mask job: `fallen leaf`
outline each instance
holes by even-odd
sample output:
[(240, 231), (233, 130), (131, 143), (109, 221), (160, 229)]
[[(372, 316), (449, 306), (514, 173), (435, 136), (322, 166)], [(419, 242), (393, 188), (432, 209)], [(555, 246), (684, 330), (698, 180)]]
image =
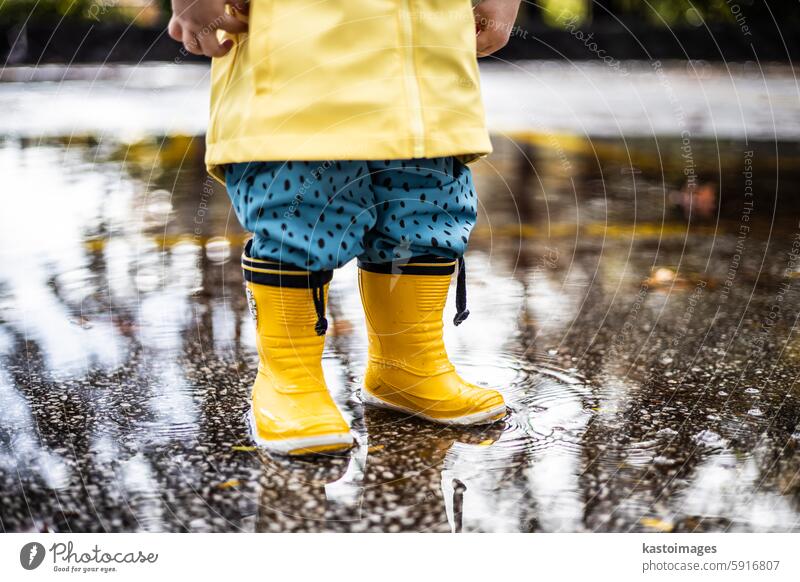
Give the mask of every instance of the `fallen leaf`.
[(643, 518), (639, 521), (643, 526), (663, 532), (671, 532), (675, 526), (672, 523), (666, 522), (657, 518)]

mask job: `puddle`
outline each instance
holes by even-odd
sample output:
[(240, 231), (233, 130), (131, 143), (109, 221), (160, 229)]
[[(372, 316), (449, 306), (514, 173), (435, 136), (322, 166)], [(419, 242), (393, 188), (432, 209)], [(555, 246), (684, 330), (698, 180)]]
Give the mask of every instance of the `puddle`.
[[(170, 119), (153, 119), (135, 131), (121, 120), (106, 133), (93, 126), (79, 136), (54, 125), (0, 127), (0, 167), (12, 182), (3, 190), (0, 245), (0, 523), (5, 531), (730, 531), (794, 531), (800, 522), (798, 353), (793, 326), (798, 314), (795, 197), (774, 198), (776, 169), (784, 192), (800, 185), (800, 144), (787, 138), (778, 143), (694, 139), (694, 156), (708, 186), (699, 205), (685, 197), (679, 156), (669, 155), (675, 137), (589, 138), (531, 133), (495, 138), (496, 153), (474, 166), (482, 213), (467, 256), (470, 318), (457, 328), (449, 324), (455, 307), (452, 292), (446, 311), (445, 343), (461, 374), (470, 381), (500, 388), (511, 409), (505, 420), (485, 428), (442, 427), (363, 407), (357, 393), (366, 362), (366, 335), (353, 262), (336, 273), (330, 292), (330, 329), (322, 364), (332, 393), (360, 443), (347, 455), (300, 459), (271, 458), (253, 447), (245, 420), (257, 356), (237, 259), (246, 236), (237, 225), (224, 192), (204, 173), (200, 133), (185, 110), (170, 129)], [(147, 79), (135, 75), (131, 89), (118, 74), (104, 79), (95, 92), (86, 79), (64, 85), (59, 100), (79, 99), (88, 111), (148, 90)], [(741, 155), (752, 148), (758, 197), (742, 243)], [(194, 94), (202, 75), (172, 92), (161, 85), (166, 74), (155, 76), (159, 96), (172, 101)], [(15, 87), (2, 87), (0, 101), (15, 102)], [(45, 99), (56, 89), (43, 85), (35, 97)]]

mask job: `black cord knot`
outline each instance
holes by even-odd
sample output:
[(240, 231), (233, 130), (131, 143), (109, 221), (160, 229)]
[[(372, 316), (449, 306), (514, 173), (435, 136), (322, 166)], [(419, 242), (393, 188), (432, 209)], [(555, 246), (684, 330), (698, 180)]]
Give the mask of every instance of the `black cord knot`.
[(453, 321), (454, 325), (458, 326), (468, 317), (470, 312), (467, 308), (466, 283), (466, 275), (465, 262), (463, 256), (458, 258), (458, 270), (456, 286), (456, 308), (457, 312)]
[(328, 327), (328, 322), (325, 316), (325, 283), (320, 273), (312, 273), (312, 293), (317, 320), (315, 326), (315, 331), (318, 336), (322, 336), (326, 334)]

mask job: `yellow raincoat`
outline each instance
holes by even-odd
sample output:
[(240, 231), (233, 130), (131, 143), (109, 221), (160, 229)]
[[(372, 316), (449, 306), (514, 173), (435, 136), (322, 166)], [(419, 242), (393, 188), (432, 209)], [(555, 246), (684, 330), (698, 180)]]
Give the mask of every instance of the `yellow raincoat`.
[(354, 159), (358, 160), (453, 156), (468, 160), (491, 152), (480, 94), (472, 0), (251, 0), (248, 33), (233, 36), (234, 49), (212, 63), (211, 118), (207, 136), (206, 162), (211, 173), (220, 180), (219, 164), (253, 161)]

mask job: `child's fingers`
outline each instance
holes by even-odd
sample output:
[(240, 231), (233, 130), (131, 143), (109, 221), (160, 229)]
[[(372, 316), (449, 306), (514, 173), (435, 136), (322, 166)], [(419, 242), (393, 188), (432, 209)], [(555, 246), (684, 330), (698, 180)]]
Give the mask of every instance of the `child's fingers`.
[(179, 42), (182, 42), (183, 36), (183, 31), (181, 26), (174, 16), (170, 20), (168, 26), (168, 33), (171, 38)]
[(489, 29), (485, 29), (480, 31), (477, 37), (476, 42), (477, 53), (479, 57), (484, 57), (490, 55), (504, 47), (508, 41), (508, 35), (501, 31)]
[(496, 40), (492, 38), (491, 33), (483, 29), (477, 37), (476, 45), (478, 58), (490, 55), (495, 50)]
[(201, 47), (201, 52), (206, 56), (214, 58), (217, 57), (221, 57), (228, 53), (233, 45), (233, 41), (227, 38), (222, 44), (218, 40), (215, 32), (208, 32), (197, 36), (199, 42)]
[(476, 48), (478, 57), (485, 56), (488, 46), (488, 42), (484, 33), (486, 31), (482, 31), (478, 33), (476, 41)]
[(203, 55), (202, 48), (197, 37), (193, 32), (188, 29), (184, 28), (182, 32), (182, 42), (185, 48), (189, 53), (197, 55)]
[(230, 2), (236, 11), (242, 14), (249, 14), (250, 3), (246, 1), (237, 1), (239, 0)]
[(231, 15), (226, 14), (221, 19), (217, 28), (233, 34), (242, 33), (248, 31), (248, 24), (238, 19)]
[(494, 1), (486, 0), (476, 6), (473, 12), (477, 30), (477, 37), (476, 44), (478, 57), (484, 57), (490, 55), (504, 47), (508, 42), (517, 13), (519, 2), (500, 0)]

